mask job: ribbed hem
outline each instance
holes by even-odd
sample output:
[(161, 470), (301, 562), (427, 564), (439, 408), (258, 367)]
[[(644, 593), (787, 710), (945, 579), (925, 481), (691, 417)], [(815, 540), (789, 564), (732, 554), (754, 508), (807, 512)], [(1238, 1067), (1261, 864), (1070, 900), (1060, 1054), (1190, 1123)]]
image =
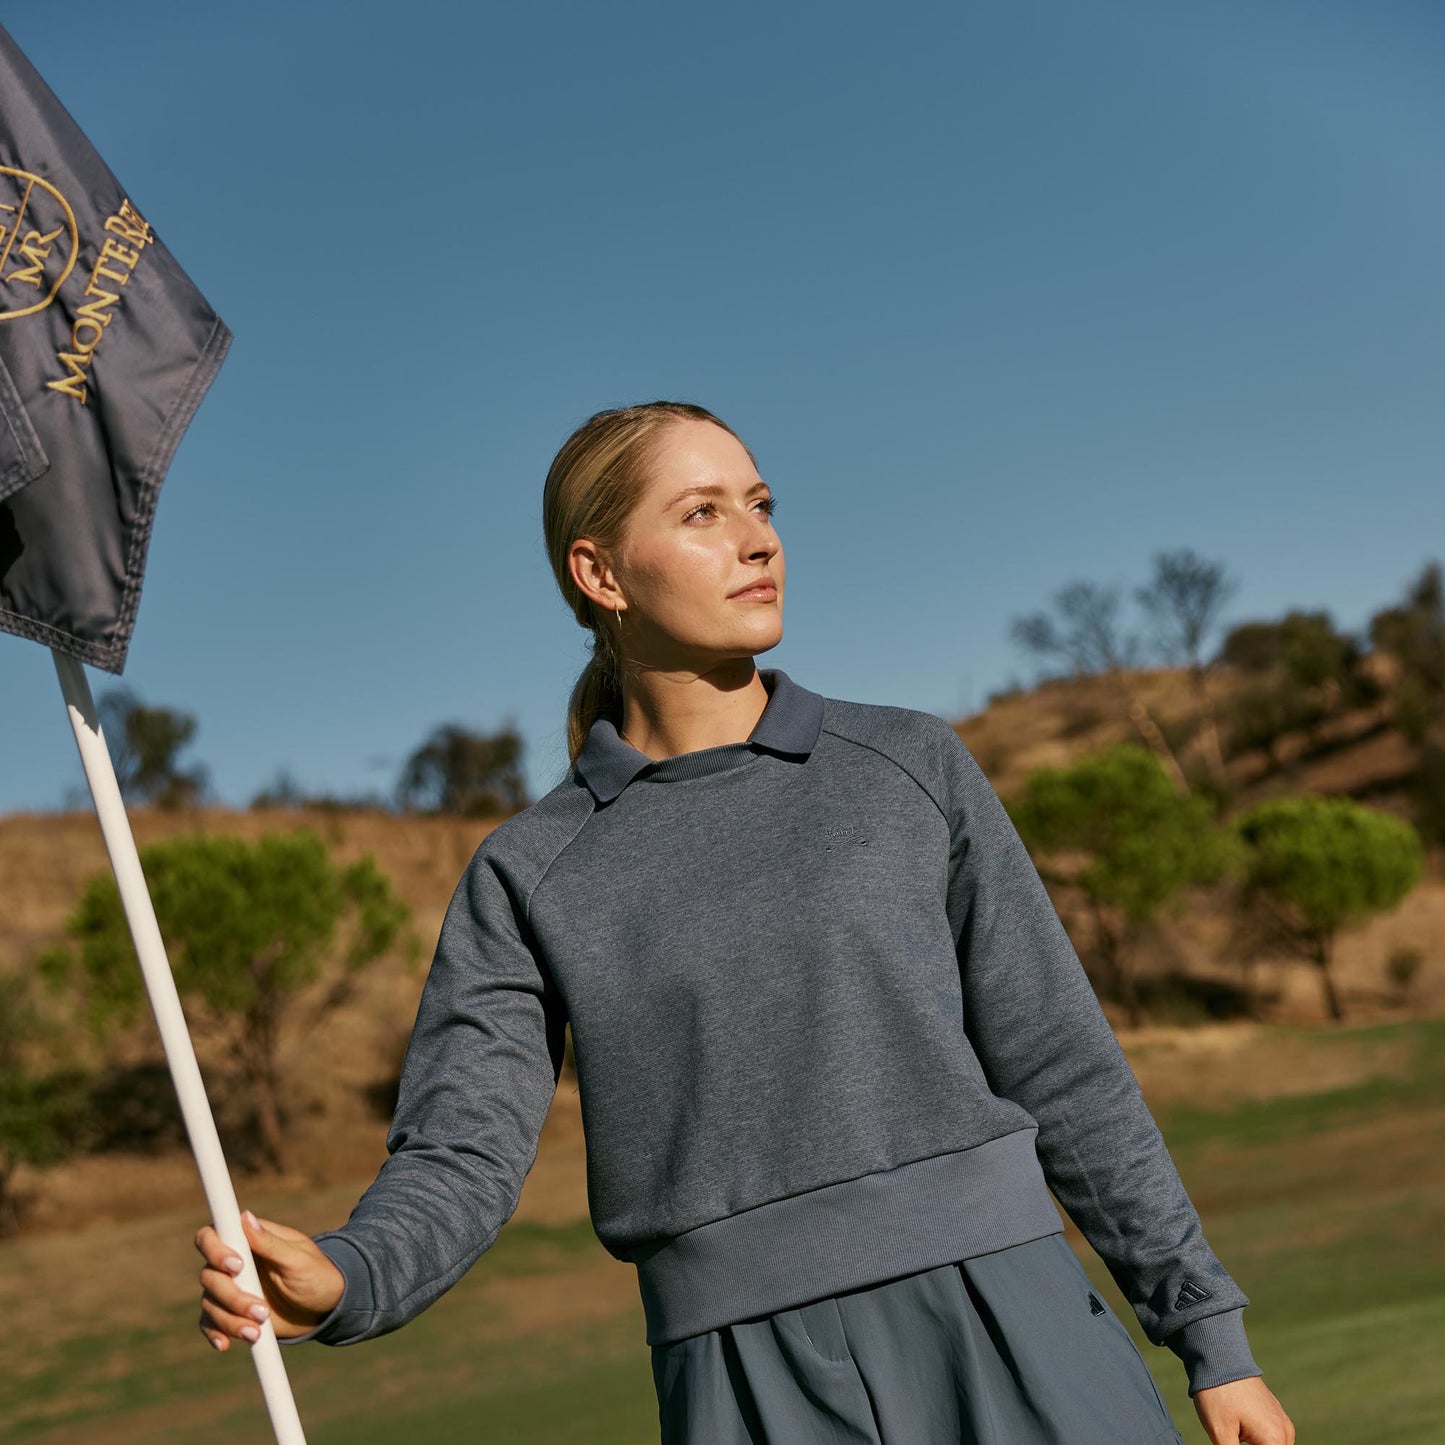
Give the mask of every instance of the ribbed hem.
[(1243, 1307), (1197, 1319), (1165, 1338), (1164, 1343), (1183, 1360), (1188, 1379), (1190, 1397), (1199, 1391), (1237, 1379), (1264, 1374), (1251, 1353), (1242, 1319)]
[(1037, 1127), (1028, 1127), (984, 1143), (777, 1200), (701, 1226), (627, 1256), (637, 1267), (649, 1345), (663, 1345), (722, 1326), (1064, 1231), (1064, 1222), (1049, 1193), (1035, 1147)]
[(302, 1335), (279, 1340), (282, 1345), (294, 1345), (314, 1340), (318, 1343), (333, 1345), (348, 1343), (361, 1334), (371, 1322), (375, 1308), (370, 1271), (365, 1259), (358, 1249), (337, 1232), (329, 1231), (312, 1237), (320, 1248), (342, 1272), (345, 1282), (341, 1299), (310, 1331)]

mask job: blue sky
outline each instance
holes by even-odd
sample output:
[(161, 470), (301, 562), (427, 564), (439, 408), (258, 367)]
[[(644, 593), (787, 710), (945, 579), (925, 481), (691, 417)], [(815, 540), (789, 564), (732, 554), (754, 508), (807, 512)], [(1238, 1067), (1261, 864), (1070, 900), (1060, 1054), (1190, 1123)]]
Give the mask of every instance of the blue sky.
[[(199, 718), (196, 748), (224, 800), (242, 804), (283, 765), (309, 789), (384, 789), (436, 723), (522, 730), (534, 797), (566, 769), (564, 702), (588, 652), (545, 563), (541, 487), (555, 449), (594, 410), (662, 397), (702, 402), (744, 435), (774, 489), (788, 568), (784, 642), (758, 660), (825, 694), (962, 716), (1035, 667), (1008, 639), (1008, 623), (1075, 578), (1141, 585), (1156, 551), (1190, 545), (1238, 580), (1231, 620), (1320, 607), (1355, 629), (1445, 547), (1445, 185), (1445, 12), (1431, 2), (1022, 0), (1009, 4), (490, 4), (138, 4), (124, 8), (10, 7), (3, 21), (237, 337), (230, 356), (178, 453), (160, 502), (125, 686)], [(83, 780), (46, 648), (0, 633), (0, 810), (59, 807)], [(90, 668), (97, 693), (118, 680)]]

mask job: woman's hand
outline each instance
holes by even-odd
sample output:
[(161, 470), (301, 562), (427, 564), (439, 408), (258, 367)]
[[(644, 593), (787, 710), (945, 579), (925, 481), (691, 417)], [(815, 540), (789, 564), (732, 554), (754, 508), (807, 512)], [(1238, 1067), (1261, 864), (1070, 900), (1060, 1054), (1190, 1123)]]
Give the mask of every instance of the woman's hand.
[(1252, 1376), (1197, 1391), (1193, 1397), (1196, 1412), (1208, 1435), (1211, 1445), (1294, 1445), (1296, 1434), (1294, 1425), (1260, 1376)]
[(201, 1226), (193, 1241), (206, 1263), (199, 1273), (203, 1291), (200, 1328), (216, 1349), (225, 1351), (233, 1335), (254, 1343), (260, 1336), (259, 1324), (269, 1316), (278, 1339), (304, 1335), (340, 1301), (344, 1288), (344, 1276), (308, 1234), (243, 1210), (241, 1219), (265, 1296), (263, 1300), (243, 1289), (234, 1276), (244, 1267), (240, 1256), (224, 1244), (212, 1225)]

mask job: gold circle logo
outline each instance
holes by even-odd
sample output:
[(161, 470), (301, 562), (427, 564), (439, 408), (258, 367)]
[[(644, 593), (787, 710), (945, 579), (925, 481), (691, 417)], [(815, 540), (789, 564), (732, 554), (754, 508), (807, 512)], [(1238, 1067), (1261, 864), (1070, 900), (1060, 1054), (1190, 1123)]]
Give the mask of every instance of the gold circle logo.
[(0, 322), (33, 314), (49, 306), (74, 267), (78, 253), (78, 233), (74, 213), (62, 194), (45, 179), (21, 170), (0, 166)]

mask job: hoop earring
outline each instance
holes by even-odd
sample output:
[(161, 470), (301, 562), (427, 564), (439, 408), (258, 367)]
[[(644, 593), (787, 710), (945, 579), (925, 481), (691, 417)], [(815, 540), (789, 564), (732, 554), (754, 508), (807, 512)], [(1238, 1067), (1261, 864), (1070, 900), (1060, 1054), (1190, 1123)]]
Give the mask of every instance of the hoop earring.
[(627, 609), (621, 608), (614, 609), (617, 620), (620, 634), (622, 626), (622, 618), (623, 612)]

